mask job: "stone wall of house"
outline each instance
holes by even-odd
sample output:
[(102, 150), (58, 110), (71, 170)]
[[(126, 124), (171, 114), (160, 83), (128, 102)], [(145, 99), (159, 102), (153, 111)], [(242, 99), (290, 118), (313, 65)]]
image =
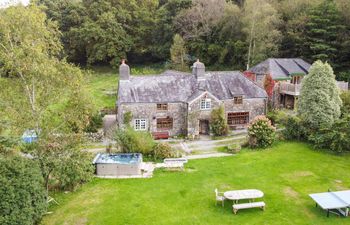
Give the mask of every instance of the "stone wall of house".
[[(211, 110), (219, 107), (222, 103), (222, 102), (214, 98), (209, 95), (200, 97), (192, 102), (188, 105), (188, 124), (187, 129), (188, 135), (192, 136), (196, 136), (199, 135), (199, 121), (202, 120), (208, 120), (209, 122), (211, 115)], [(209, 110), (201, 110), (200, 108), (200, 104), (201, 100), (207, 98), (211, 99), (211, 109)]]
[(187, 127), (188, 131), (188, 135), (195, 136), (199, 135), (199, 120), (206, 120), (210, 121), (211, 115), (211, 111), (216, 108), (220, 107), (220, 105), (224, 105), (225, 114), (226, 118), (229, 112), (249, 112), (249, 121), (250, 121), (259, 115), (265, 115), (266, 111), (266, 103), (267, 99), (261, 98), (243, 99), (243, 104), (234, 104), (234, 100), (230, 99), (222, 101), (218, 101), (208, 95), (207, 98), (211, 98), (211, 102), (212, 102), (210, 110), (200, 110), (200, 102), (204, 97), (198, 99), (190, 104), (189, 103), (188, 121), (188, 125)]
[[(199, 120), (206, 120), (210, 121), (211, 115), (211, 111), (223, 105), (225, 110), (225, 115), (227, 118), (227, 113), (232, 112), (249, 112), (249, 119), (250, 121), (258, 115), (264, 115), (266, 111), (266, 98), (243, 99), (243, 104), (234, 104), (234, 100), (232, 99), (221, 101), (208, 95), (200, 97), (189, 104), (185, 103), (168, 103), (168, 110), (164, 111), (157, 110), (157, 103), (143, 103), (121, 104), (118, 108), (118, 122), (119, 126), (123, 126), (123, 117), (126, 112), (131, 112), (132, 116), (131, 126), (134, 126), (134, 119), (147, 119), (147, 130), (151, 132), (157, 132), (168, 131), (170, 136), (173, 136), (182, 134), (194, 137), (199, 135)], [(165, 118), (169, 117), (173, 118), (173, 128), (169, 130), (157, 130), (157, 118)], [(211, 99), (211, 109), (207, 110), (200, 110), (200, 103), (203, 98), (207, 98)]]
[(242, 104), (235, 104), (233, 99), (224, 100), (224, 106), (226, 119), (229, 112), (249, 112), (249, 122), (257, 116), (260, 115), (265, 115), (266, 111), (266, 103), (267, 99), (263, 98), (253, 98), (247, 99), (243, 98), (243, 100)]
[[(123, 120), (124, 114), (131, 111), (132, 117), (131, 125), (134, 126), (134, 119), (147, 119), (147, 130), (151, 132), (159, 132), (168, 131), (170, 136), (185, 134), (186, 136), (187, 120), (187, 103), (168, 103), (168, 110), (157, 110), (157, 103), (130, 103), (128, 104), (123, 104), (119, 105), (118, 114), (118, 122), (119, 126), (123, 126)], [(163, 130), (165, 129), (159, 130), (157, 128), (157, 118), (166, 118), (168, 117), (173, 118), (173, 128), (169, 130)]]

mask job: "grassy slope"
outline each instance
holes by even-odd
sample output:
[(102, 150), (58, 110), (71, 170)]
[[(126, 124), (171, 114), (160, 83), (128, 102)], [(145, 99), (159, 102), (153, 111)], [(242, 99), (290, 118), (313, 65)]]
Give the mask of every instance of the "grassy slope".
[[(116, 94), (107, 94), (112, 92), (117, 93), (119, 75), (118, 74), (118, 69), (113, 69), (112, 67), (104, 66), (100, 66), (98, 67), (93, 67), (91, 76), (89, 76), (88, 85), (88, 89), (92, 94), (94, 96), (94, 100), (93, 100), (99, 109), (106, 108), (114, 108), (116, 100)], [(161, 65), (156, 64), (149, 66), (139, 66), (131, 67), (131, 75), (138, 75), (157, 74), (161, 73), (164, 69)]]
[(96, 67), (92, 69), (93, 72), (89, 78), (88, 85), (88, 89), (92, 94), (94, 97), (94, 101), (96, 105), (99, 109), (106, 108), (114, 108), (115, 106), (116, 97), (117, 96), (108, 94), (105, 92), (115, 92), (117, 91), (118, 83), (118, 77), (117, 70), (113, 70), (112, 68), (104, 67)]
[[(315, 208), (314, 202), (308, 197), (308, 193), (323, 192), (329, 188), (334, 189), (346, 189), (350, 188), (349, 156), (341, 157), (311, 150), (307, 145), (300, 143), (278, 143), (271, 149), (260, 151), (244, 151), (236, 156), (224, 158), (216, 158), (190, 161), (186, 166), (186, 172), (175, 172), (157, 171), (152, 179), (137, 179), (119, 180), (97, 179), (83, 187), (75, 193), (56, 195), (60, 205), (51, 209), (54, 213), (44, 218), (43, 224), (186, 224), (319, 224), (349, 224), (350, 220), (333, 216), (328, 219), (319, 208)], [(231, 209), (231, 202), (226, 202), (225, 208), (215, 205), (213, 190), (217, 187), (222, 190), (257, 188), (262, 190), (265, 194), (264, 201), (268, 204), (265, 213), (258, 209), (240, 210), (237, 215), (233, 215)]]

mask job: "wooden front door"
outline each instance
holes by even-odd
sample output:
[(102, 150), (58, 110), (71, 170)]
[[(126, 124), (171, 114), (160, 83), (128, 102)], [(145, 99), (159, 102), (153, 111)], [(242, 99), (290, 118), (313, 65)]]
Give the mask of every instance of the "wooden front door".
[(207, 134), (205, 135), (209, 134), (209, 121), (207, 120), (200, 120), (199, 123), (199, 134)]

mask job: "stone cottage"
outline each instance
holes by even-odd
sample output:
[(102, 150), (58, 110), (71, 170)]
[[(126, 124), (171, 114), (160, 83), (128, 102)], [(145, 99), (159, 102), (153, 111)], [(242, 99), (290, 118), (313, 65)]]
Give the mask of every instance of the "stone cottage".
[(136, 130), (145, 130), (149, 131), (156, 137), (165, 137), (179, 135), (197, 136), (197, 135), (210, 133), (210, 119), (212, 110), (221, 106), (224, 107), (227, 124), (233, 129), (245, 127), (255, 116), (265, 114), (267, 97), (266, 91), (244, 76), (241, 72), (235, 71), (205, 71), (205, 65), (198, 61), (193, 64), (193, 72), (189, 73), (169, 70), (159, 75), (131, 76), (129, 66), (123, 61), (119, 69), (120, 76), (118, 93), (117, 108), (117, 122), (119, 126), (123, 126), (127, 121)]
[(301, 87), (301, 82), (305, 75), (307, 75), (311, 65), (302, 59), (298, 58), (269, 58), (244, 72), (245, 75), (260, 86), (265, 88), (274, 107), (278, 107), (280, 106), (294, 109), (299, 96)]
[[(302, 59), (298, 58), (269, 58), (244, 72), (245, 76), (252, 80), (261, 87), (264, 87), (266, 91), (273, 106), (277, 108), (282, 107), (287, 108), (294, 109), (300, 94), (301, 87), (301, 83), (303, 79), (308, 73), (311, 65)], [(337, 84), (340, 90), (348, 90), (349, 87), (348, 82), (338, 81), (337, 80)]]

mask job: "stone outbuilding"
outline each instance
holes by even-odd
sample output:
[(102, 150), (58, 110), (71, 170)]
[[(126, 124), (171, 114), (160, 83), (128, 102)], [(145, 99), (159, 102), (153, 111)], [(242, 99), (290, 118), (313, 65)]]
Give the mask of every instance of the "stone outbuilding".
[(266, 113), (266, 103), (268, 97), (266, 91), (244, 76), (241, 72), (235, 71), (205, 71), (205, 65), (198, 61), (193, 64), (193, 71), (190, 73), (168, 70), (161, 74), (157, 75), (131, 76), (129, 66), (123, 61), (119, 68), (120, 76), (118, 91), (117, 110), (117, 124), (122, 127), (128, 122), (136, 130), (142, 130), (149, 131), (156, 137), (164, 137), (182, 135), (186, 135), (194, 137), (203, 134), (210, 134), (210, 129), (211, 111), (221, 106), (224, 108), (227, 124), (232, 129), (244, 128), (255, 117)]
[[(300, 58), (270, 58), (256, 65), (244, 72), (245, 76), (252, 80), (261, 87), (264, 87), (269, 97), (271, 105), (275, 108), (282, 108), (296, 109), (297, 102), (299, 98), (301, 89), (302, 81), (306, 75), (308, 75), (311, 66), (312, 65)], [(348, 90), (348, 82), (338, 81), (337, 82), (338, 87), (342, 90)]]
[(298, 98), (300, 94), (301, 84), (302, 79), (307, 75), (311, 65), (302, 59), (300, 58), (269, 58), (244, 72), (245, 75), (260, 86), (265, 88), (269, 96), (270, 101), (272, 105), (275, 108), (283, 107), (292, 109), (295, 108)]

